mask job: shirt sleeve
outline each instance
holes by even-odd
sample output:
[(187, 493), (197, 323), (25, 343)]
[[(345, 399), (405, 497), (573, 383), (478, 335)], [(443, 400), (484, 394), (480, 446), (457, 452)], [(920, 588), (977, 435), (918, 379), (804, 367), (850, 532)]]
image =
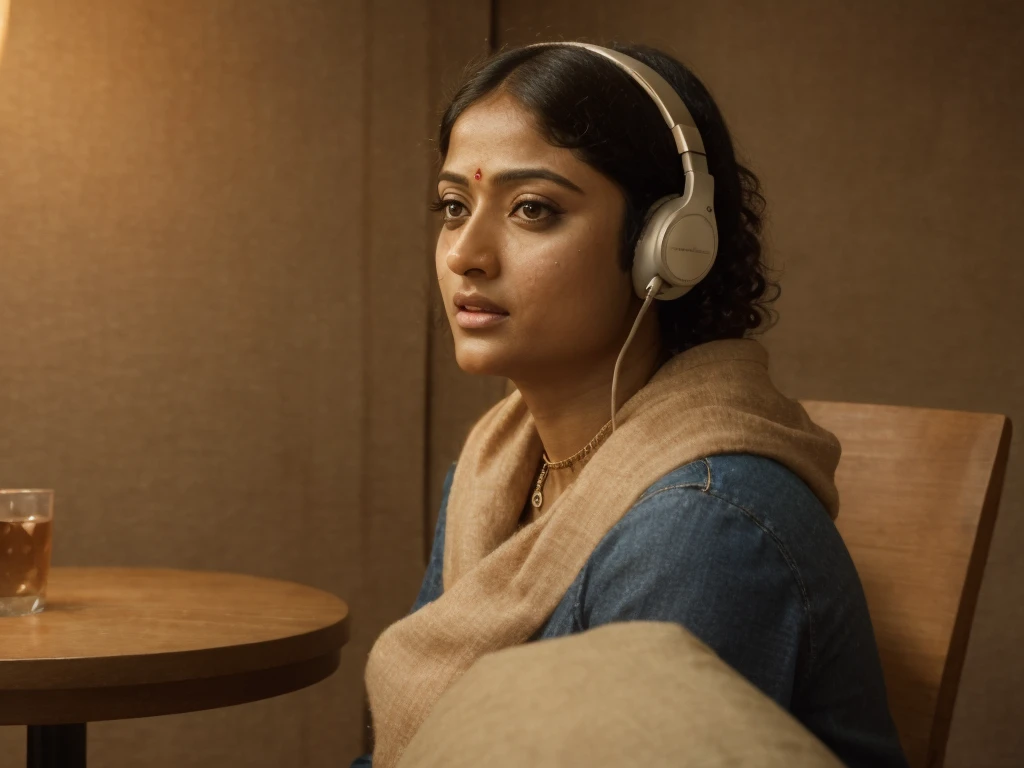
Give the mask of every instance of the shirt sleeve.
[(431, 554), (421, 587), (410, 613), (414, 613), (425, 605), (439, 598), (443, 592), (443, 568), (447, 502), (450, 491), (454, 470), (454, 463), (449, 470), (443, 485), (441, 502), (432, 545)]
[(576, 620), (582, 630), (614, 622), (637, 620), (675, 622), (685, 627), (772, 699), (787, 709), (792, 699), (794, 683), (805, 660), (809, 630), (809, 614), (795, 574), (773, 537), (740, 507), (697, 488), (670, 487), (642, 499), (596, 548), (581, 577)]

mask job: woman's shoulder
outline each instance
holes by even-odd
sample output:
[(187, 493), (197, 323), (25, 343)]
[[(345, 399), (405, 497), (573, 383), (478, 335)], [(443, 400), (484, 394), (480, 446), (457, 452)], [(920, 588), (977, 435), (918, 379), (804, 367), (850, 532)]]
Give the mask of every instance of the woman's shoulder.
[(790, 469), (771, 459), (751, 454), (731, 454), (703, 458), (669, 472), (648, 488), (615, 527), (620, 536), (662, 536), (671, 531), (685, 531), (710, 525), (727, 536), (719, 545), (728, 545), (730, 539), (745, 534), (768, 538), (788, 555), (797, 552), (816, 553), (821, 546), (842, 546), (838, 532), (825, 507), (806, 484)]
[(738, 454), (704, 458), (670, 472), (648, 488), (595, 548), (576, 581), (575, 601), (581, 626), (591, 626), (623, 619), (677, 620), (733, 663), (733, 655), (747, 653), (745, 622), (772, 629), (778, 638), (789, 638), (779, 646), (792, 650), (806, 631), (817, 645), (816, 625), (823, 620), (830, 625), (853, 610), (866, 616), (856, 571), (828, 511), (796, 474), (775, 461), (754, 455)]
[(739, 454), (703, 458), (670, 472), (648, 488), (592, 552), (577, 582), (581, 592), (602, 600), (605, 589), (614, 592), (620, 582), (639, 592), (633, 599), (650, 602), (652, 594), (675, 594), (674, 600), (728, 604), (741, 594), (757, 594), (789, 604), (809, 621), (823, 611), (832, 612), (827, 595), (846, 594), (859, 605), (861, 588), (854, 564), (826, 508), (795, 473), (775, 461), (755, 455)]

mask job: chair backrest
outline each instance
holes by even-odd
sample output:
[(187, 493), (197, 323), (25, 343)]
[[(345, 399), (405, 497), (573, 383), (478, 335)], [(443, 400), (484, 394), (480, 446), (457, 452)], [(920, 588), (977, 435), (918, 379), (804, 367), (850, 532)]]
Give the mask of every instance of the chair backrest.
[(1005, 416), (907, 407), (823, 402), (802, 403), (813, 420), (836, 435), (843, 446), (837, 477), (840, 499), (838, 527), (856, 565), (865, 590), (881, 656), (892, 713), (911, 768), (932, 768), (942, 763), (974, 611), (994, 525), (1010, 445), (1010, 422)]

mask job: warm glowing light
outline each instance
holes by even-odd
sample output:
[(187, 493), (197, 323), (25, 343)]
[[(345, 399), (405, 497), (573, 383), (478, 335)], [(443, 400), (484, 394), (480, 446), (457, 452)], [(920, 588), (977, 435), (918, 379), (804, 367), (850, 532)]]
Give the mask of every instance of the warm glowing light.
[(2, 56), (8, 20), (9, 0), (0, 0), (0, 58)]

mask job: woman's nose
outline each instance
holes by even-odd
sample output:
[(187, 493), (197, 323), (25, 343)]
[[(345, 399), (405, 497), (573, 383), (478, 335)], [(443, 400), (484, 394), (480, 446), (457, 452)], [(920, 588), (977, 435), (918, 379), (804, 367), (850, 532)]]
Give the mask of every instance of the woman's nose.
[(457, 230), (458, 236), (450, 246), (446, 259), (446, 265), (453, 272), (460, 275), (469, 276), (473, 275), (490, 279), (496, 278), (501, 270), (496, 240), (487, 223), (478, 212), (475, 217), (470, 218)]

